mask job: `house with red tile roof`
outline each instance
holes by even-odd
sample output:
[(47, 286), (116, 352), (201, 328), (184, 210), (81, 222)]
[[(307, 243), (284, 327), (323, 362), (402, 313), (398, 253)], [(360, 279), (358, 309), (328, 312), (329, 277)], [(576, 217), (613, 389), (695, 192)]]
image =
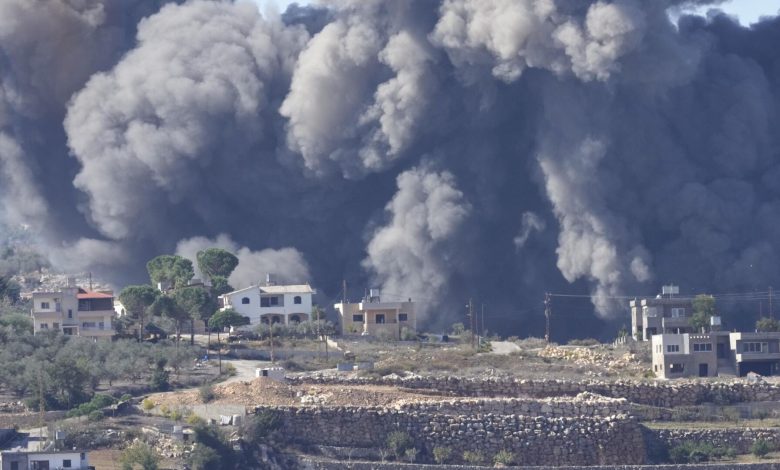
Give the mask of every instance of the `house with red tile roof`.
[(113, 293), (88, 291), (77, 286), (72, 282), (66, 287), (56, 291), (34, 292), (32, 296), (32, 305), (31, 315), (33, 319), (35, 334), (55, 330), (60, 332), (64, 335), (89, 337), (95, 339), (109, 339), (115, 334), (114, 325), (115, 315)]

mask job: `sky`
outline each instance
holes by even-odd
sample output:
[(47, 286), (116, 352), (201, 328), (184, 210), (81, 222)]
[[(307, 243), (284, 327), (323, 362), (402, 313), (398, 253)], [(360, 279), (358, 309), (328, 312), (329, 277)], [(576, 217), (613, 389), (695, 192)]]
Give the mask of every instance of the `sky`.
[[(772, 16), (777, 15), (780, 10), (780, 0), (730, 0), (717, 7), (729, 14), (737, 16), (743, 25), (748, 25), (757, 21), (762, 16)], [(296, 3), (303, 5), (308, 4), (313, 2), (309, 0), (252, 0), (260, 6), (270, 3), (276, 3), (279, 7), (281, 11), (285, 10), (289, 4)], [(708, 6), (697, 10), (698, 13), (705, 15), (707, 11), (714, 7)]]

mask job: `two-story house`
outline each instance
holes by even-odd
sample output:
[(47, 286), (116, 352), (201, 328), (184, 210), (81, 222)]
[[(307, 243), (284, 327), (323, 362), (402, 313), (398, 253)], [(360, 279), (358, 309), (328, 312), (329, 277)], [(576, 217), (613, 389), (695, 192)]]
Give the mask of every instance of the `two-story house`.
[(416, 332), (417, 325), (416, 320), (415, 305), (410, 298), (406, 301), (382, 301), (379, 289), (371, 289), (370, 294), (360, 302), (356, 303), (343, 302), (335, 304), (334, 308), (338, 311), (341, 334), (355, 334), (377, 336), (384, 336), (396, 339), (400, 339), (403, 327)]
[(44, 331), (56, 330), (66, 335), (90, 337), (94, 339), (103, 338), (111, 338), (115, 333), (113, 325), (115, 314), (113, 303), (113, 295), (109, 293), (86, 291), (69, 282), (69, 286), (57, 291), (41, 292), (34, 292), (32, 296), (32, 304), (31, 314), (33, 321), (35, 334)]
[(240, 314), (249, 318), (251, 327), (261, 324), (291, 324), (310, 320), (313, 302), (311, 297), (317, 292), (308, 284), (286, 285), (277, 285), (269, 279), (265, 284), (254, 285), (225, 294), (219, 297), (222, 309), (231, 308)]
[(705, 334), (661, 334), (652, 337), (652, 352), (653, 370), (658, 378), (672, 378), (696, 376), (703, 377), (722, 375), (746, 376), (751, 371), (765, 376), (780, 375), (780, 332), (730, 332), (718, 331)]
[(679, 290), (676, 286), (664, 286), (664, 293), (652, 298), (634, 299), (629, 302), (631, 312), (632, 330), (632, 335), (635, 340), (649, 341), (653, 335), (659, 334), (686, 333), (694, 333), (693, 329), (690, 325), (690, 318), (693, 313), (693, 298), (676, 296)]

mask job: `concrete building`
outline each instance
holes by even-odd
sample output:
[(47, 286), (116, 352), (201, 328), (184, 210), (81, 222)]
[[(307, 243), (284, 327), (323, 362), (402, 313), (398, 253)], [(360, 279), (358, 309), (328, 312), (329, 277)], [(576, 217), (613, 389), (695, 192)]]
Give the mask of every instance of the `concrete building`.
[(638, 341), (649, 341), (654, 334), (688, 333), (695, 333), (690, 325), (690, 318), (693, 313), (693, 297), (680, 297), (678, 286), (664, 286), (662, 293), (653, 298), (635, 299), (630, 301), (632, 329), (632, 337)]
[(251, 286), (222, 295), (219, 299), (222, 309), (231, 308), (250, 319), (250, 326), (273, 323), (288, 324), (302, 322), (310, 320), (312, 309), (312, 297), (316, 292), (309, 284), (287, 285), (276, 285), (269, 276), (265, 284)]
[(21, 451), (9, 450), (0, 452), (0, 469), (5, 470), (46, 470), (75, 469), (86, 470), (95, 468), (89, 466), (88, 455), (86, 452), (73, 451), (63, 451), (59, 452), (53, 451)]
[(379, 289), (372, 289), (369, 295), (358, 303), (343, 302), (333, 305), (338, 313), (341, 334), (354, 334), (367, 335), (400, 339), (403, 328), (407, 328), (411, 331), (416, 331), (416, 320), (415, 305), (410, 298), (408, 301), (395, 302), (381, 301)]
[(82, 336), (93, 338), (110, 338), (115, 334), (113, 323), (116, 314), (114, 308), (112, 293), (87, 291), (70, 283), (68, 287), (55, 291), (33, 293), (31, 314), (34, 325), (34, 333), (56, 330), (65, 335)]
[(701, 377), (708, 377), (724, 375), (746, 376), (751, 371), (765, 376), (780, 375), (780, 332), (755, 332), (751, 333), (737, 332), (732, 333), (719, 331), (703, 334), (661, 334), (652, 336), (652, 354), (653, 370), (658, 378)]

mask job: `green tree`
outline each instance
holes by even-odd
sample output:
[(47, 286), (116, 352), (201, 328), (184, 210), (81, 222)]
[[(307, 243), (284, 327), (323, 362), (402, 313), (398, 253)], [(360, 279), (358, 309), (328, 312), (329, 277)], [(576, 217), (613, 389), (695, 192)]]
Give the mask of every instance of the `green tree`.
[(700, 294), (695, 297), (692, 303), (693, 310), (693, 314), (690, 321), (691, 326), (697, 331), (700, 331), (710, 325), (710, 318), (715, 315), (715, 300), (713, 296), (704, 294)]
[(182, 308), (174, 298), (174, 297), (167, 295), (159, 295), (150, 307), (150, 311), (155, 315), (165, 317), (173, 321), (175, 326), (176, 342), (178, 348), (181, 330), (181, 326), (183, 322), (190, 318), (188, 312)]
[(187, 312), (190, 322), (191, 344), (194, 344), (194, 320), (200, 320), (207, 321), (210, 315), (214, 311), (209, 294), (203, 289), (199, 287), (184, 287), (173, 292), (173, 297), (180, 308)]
[(153, 284), (160, 283), (170, 283), (171, 287), (178, 288), (186, 286), (193, 277), (194, 273), (192, 262), (185, 258), (175, 255), (161, 255), (150, 260), (147, 264), (147, 270)]
[(761, 317), (756, 323), (756, 330), (760, 332), (776, 332), (780, 331), (780, 322), (773, 318), (765, 317)]
[(142, 340), (145, 326), (144, 319), (145, 312), (154, 302), (158, 295), (158, 291), (149, 285), (135, 285), (126, 287), (119, 293), (119, 300), (133, 317), (139, 319), (138, 340)]
[(249, 318), (241, 315), (236, 311), (232, 309), (226, 309), (218, 311), (212, 315), (209, 321), (209, 328), (217, 332), (218, 344), (219, 351), (218, 355), (219, 363), (219, 371), (222, 372), (221, 363), (221, 348), (220, 333), (226, 328), (246, 325), (249, 324)]
[(142, 470), (158, 470), (160, 458), (153, 448), (146, 444), (138, 442), (134, 444), (123, 452), (120, 458), (120, 462), (123, 470), (132, 470), (136, 464), (139, 465)]
[(228, 278), (239, 263), (238, 257), (226, 250), (219, 248), (209, 248), (198, 252), (196, 257), (199, 268), (203, 275), (211, 279), (216, 276)]
[(0, 300), (6, 299), (13, 303), (19, 300), (20, 289), (19, 285), (14, 282), (9, 278), (0, 276)]
[(234, 289), (229, 283), (226, 277), (218, 276), (213, 276), (211, 279), (211, 293), (213, 298), (215, 299), (221, 295), (225, 294), (234, 290)]

